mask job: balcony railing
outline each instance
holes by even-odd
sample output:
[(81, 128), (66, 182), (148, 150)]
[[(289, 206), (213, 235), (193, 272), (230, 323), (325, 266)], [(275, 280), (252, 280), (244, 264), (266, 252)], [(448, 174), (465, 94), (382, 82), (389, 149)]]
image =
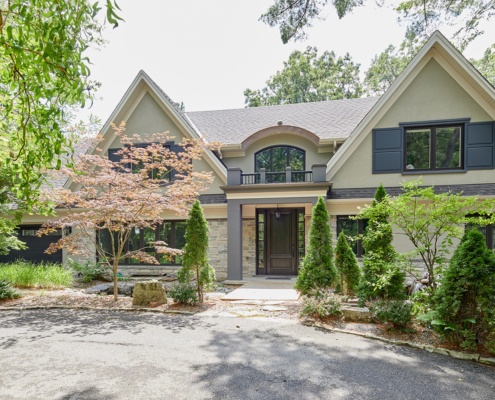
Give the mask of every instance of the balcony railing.
[(307, 171), (293, 171), (291, 167), (287, 167), (285, 171), (279, 172), (268, 172), (262, 167), (258, 173), (243, 173), (240, 168), (228, 168), (228, 185), (244, 185), (267, 184), (286, 183), (309, 182), (326, 182), (326, 164), (314, 164), (311, 170)]

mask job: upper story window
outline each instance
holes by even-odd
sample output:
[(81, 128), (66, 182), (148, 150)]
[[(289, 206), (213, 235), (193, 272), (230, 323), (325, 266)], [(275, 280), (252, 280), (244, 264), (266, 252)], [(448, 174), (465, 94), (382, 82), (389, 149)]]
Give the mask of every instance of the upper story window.
[[(266, 148), (255, 153), (255, 172), (259, 172), (261, 168), (265, 168), (267, 173), (266, 180), (267, 182), (285, 182), (285, 173), (286, 167), (290, 166), (293, 171), (305, 171), (305, 151), (299, 148), (285, 145), (286, 146), (274, 146)], [(297, 181), (300, 179), (304, 180), (304, 176), (299, 177), (297, 174), (293, 180)]]
[(408, 127), (404, 128), (405, 136), (405, 161), (404, 170), (442, 170), (463, 169), (463, 125), (444, 125), (442, 126), (434, 126)]

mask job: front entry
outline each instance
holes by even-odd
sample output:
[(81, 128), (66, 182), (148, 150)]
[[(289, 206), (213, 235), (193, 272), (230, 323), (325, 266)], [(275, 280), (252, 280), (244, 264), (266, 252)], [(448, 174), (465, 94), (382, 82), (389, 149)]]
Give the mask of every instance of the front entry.
[[(262, 275), (297, 275), (301, 250), (301, 244), (304, 246), (304, 223), (302, 226), (303, 232), (300, 234), (301, 226), (298, 222), (301, 215), (304, 222), (304, 210), (284, 208), (278, 209), (272, 209), (258, 210), (257, 215), (257, 263), (258, 269), (257, 274)], [(300, 235), (303, 243), (300, 243), (298, 239)]]

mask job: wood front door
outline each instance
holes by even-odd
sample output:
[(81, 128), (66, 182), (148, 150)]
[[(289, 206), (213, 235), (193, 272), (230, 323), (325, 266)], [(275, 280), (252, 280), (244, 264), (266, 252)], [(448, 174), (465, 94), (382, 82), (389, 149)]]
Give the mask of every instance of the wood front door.
[(266, 261), (266, 275), (297, 275), (297, 209), (267, 209), (266, 244), (267, 244)]

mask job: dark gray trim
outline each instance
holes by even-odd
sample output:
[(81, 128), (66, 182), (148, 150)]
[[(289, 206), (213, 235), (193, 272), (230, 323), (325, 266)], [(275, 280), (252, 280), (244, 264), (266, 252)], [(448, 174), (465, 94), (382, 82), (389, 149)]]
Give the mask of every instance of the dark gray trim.
[(405, 126), (409, 127), (434, 125), (442, 125), (459, 124), (463, 124), (467, 123), (472, 119), (470, 118), (459, 118), (457, 119), (451, 119), (437, 120), (421, 121), (407, 122), (403, 122), (399, 123), (400, 128), (401, 127), (405, 127)]
[(373, 129), (372, 134), (372, 173), (374, 174), (393, 173), (402, 172), (403, 160), (403, 138), (404, 136), (402, 128), (384, 128), (382, 129)]
[[(434, 187), (436, 193), (445, 193), (450, 191), (454, 193), (461, 193), (465, 196), (472, 196), (476, 195), (485, 196), (495, 196), (495, 183), (489, 183), (485, 184), (471, 184), (449, 185), (438, 185)], [(372, 187), (370, 188), (352, 188), (334, 189), (330, 190), (327, 199), (369, 199), (373, 198), (377, 187)], [(399, 195), (403, 192), (401, 187), (386, 187), (385, 190), (391, 196), (395, 196)]]
[(242, 280), (243, 276), (242, 241), (242, 205), (247, 204), (257, 204), (262, 205), (281, 204), (289, 202), (292, 203), (310, 203), (315, 205), (318, 199), (316, 195), (309, 197), (280, 198), (264, 199), (230, 199), (227, 203), (227, 247), (228, 251), (227, 280)]

